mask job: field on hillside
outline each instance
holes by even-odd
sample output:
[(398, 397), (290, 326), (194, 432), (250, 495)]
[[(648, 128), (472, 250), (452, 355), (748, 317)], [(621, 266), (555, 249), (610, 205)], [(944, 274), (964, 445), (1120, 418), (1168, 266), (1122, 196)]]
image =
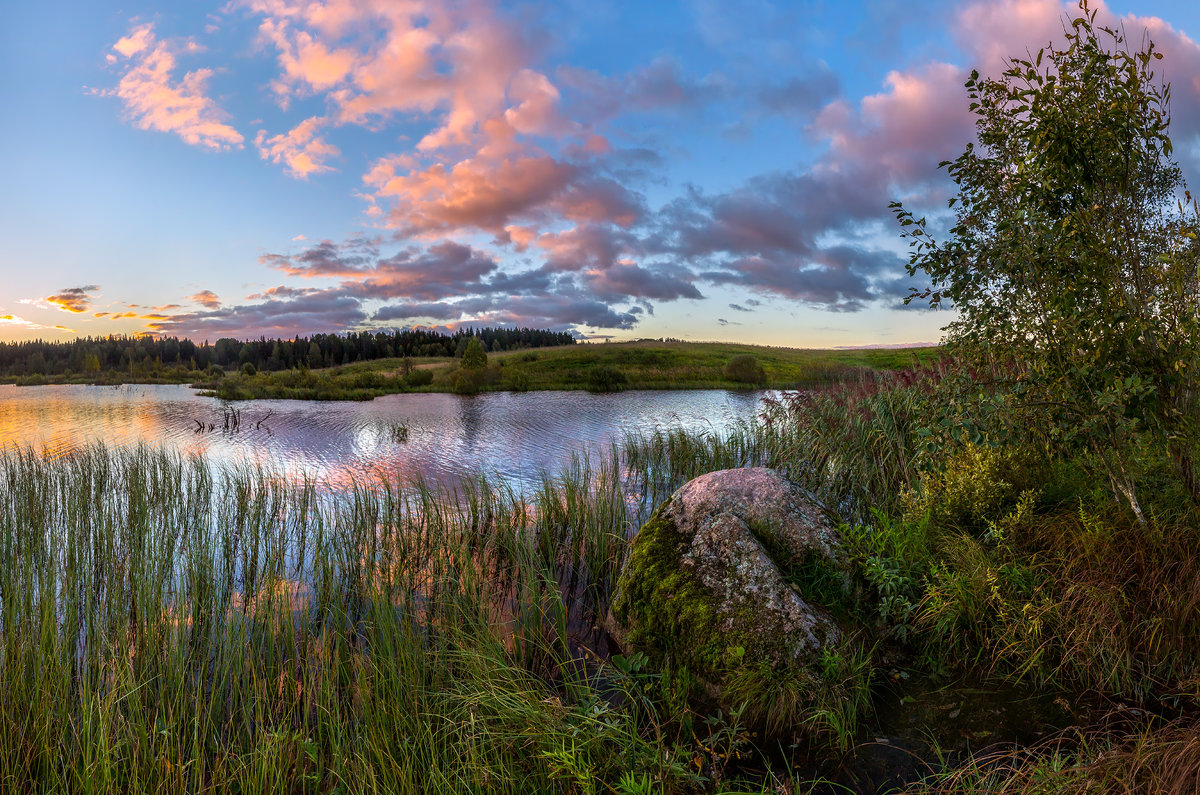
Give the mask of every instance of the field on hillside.
[[(900, 369), (934, 361), (939, 355), (939, 348), (823, 350), (766, 347), (725, 343), (662, 342), (648, 341), (586, 344), (487, 354), (486, 366), (467, 370), (458, 359), (383, 359), (318, 370), (290, 370), (246, 375), (238, 373), (197, 384), (223, 398), (368, 399), (384, 394), (408, 391), (456, 392), (554, 390), (618, 391), (622, 389), (803, 388), (849, 380), (871, 371)], [(761, 368), (761, 376), (739, 377), (730, 375), (730, 362), (739, 357), (748, 357)]]

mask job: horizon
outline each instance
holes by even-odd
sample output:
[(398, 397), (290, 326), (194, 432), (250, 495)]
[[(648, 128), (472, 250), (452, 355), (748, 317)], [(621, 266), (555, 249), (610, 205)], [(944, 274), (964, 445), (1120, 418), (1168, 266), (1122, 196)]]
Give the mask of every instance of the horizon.
[[(902, 305), (910, 286), (924, 286), (903, 271), (908, 255), (887, 203), (894, 199), (943, 226), (953, 185), (937, 163), (958, 156), (974, 134), (963, 83), (971, 70), (997, 75), (1004, 60), (1055, 41), (1074, 3), (1040, 0), (929, 1), (919, 15), (879, 0), (840, 5), (756, 2), (737, 9), (710, 0), (657, 4), (541, 3), (234, 0), (203, 11), (140, 2), (116, 12), (87, 3), (27, 4), (6, 12), (3, 93), (12, 112), (0, 134), (9, 164), (0, 203), (5, 288), (0, 295), (0, 342), (151, 333), (203, 341), (424, 327), (517, 326), (569, 331), (589, 341), (670, 338), (802, 348), (900, 347), (935, 344), (953, 313)], [(1121, 25), (1134, 45), (1148, 34), (1165, 55), (1159, 71), (1173, 86), (1171, 135), (1186, 179), (1200, 185), (1200, 9), (1186, 2), (1094, 4), (1102, 23)]]

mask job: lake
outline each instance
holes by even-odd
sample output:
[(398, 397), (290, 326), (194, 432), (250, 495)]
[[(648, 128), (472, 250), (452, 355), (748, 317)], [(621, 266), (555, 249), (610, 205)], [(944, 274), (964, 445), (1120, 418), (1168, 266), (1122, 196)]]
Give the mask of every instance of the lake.
[[(570, 460), (571, 453), (600, 448), (626, 434), (672, 428), (720, 431), (736, 421), (753, 419), (764, 392), (715, 390), (637, 391), (603, 394), (580, 392), (498, 392), (472, 396), (432, 393), (388, 395), (368, 402), (263, 400), (232, 403), (201, 396), (185, 385), (125, 385), (118, 387), (76, 386), (0, 387), (0, 447), (33, 445), (56, 457), (97, 441), (114, 448), (149, 444), (185, 454), (200, 454), (216, 465), (261, 465), (297, 476), (305, 474), (333, 487), (348, 486), (384, 475), (393, 479), (419, 475), (443, 485), (477, 472), (500, 476), (518, 489), (533, 486), (542, 470), (554, 471)], [(392, 431), (398, 422), (408, 426), (407, 442), (397, 442)], [(226, 428), (227, 413), (238, 410), (241, 424), (236, 431)]]

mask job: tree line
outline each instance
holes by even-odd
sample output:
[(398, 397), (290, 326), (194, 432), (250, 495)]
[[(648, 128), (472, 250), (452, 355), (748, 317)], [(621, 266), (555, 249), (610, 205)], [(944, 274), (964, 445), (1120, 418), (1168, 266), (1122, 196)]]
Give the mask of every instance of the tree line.
[(487, 328), (465, 329), (449, 334), (427, 329), (411, 329), (320, 334), (289, 339), (261, 338), (255, 340), (219, 339), (213, 344), (172, 337), (130, 336), (83, 337), (61, 342), (40, 340), (0, 343), (0, 376), (95, 374), (118, 371), (140, 376), (163, 368), (195, 370), (235, 368), (250, 364), (257, 370), (283, 370), (297, 368), (319, 368), (390, 357), (429, 357), (462, 356), (470, 339), (478, 340), (483, 351), (496, 352), (574, 344), (575, 340), (571, 333), (529, 328)]

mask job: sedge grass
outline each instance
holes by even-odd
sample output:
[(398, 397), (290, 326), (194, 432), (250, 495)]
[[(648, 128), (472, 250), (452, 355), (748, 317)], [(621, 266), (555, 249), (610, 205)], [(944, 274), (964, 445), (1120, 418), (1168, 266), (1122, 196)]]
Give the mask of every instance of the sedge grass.
[(679, 717), (648, 712), (620, 693), (646, 672), (622, 674), (589, 652), (607, 609), (607, 598), (643, 509), (623, 490), (629, 470), (614, 450), (596, 460), (582, 456), (527, 496), (480, 478), (449, 491), (421, 482), (364, 484), (341, 496), (255, 468), (214, 469), (203, 460), (143, 449), (116, 451), (94, 446), (58, 459), (27, 449), (0, 453), (0, 458), (0, 661), (0, 790), (57, 792), (566, 792), (582, 770), (599, 781), (645, 781), (672, 789), (702, 784), (704, 776), (686, 762), (692, 737), (666, 728)]

